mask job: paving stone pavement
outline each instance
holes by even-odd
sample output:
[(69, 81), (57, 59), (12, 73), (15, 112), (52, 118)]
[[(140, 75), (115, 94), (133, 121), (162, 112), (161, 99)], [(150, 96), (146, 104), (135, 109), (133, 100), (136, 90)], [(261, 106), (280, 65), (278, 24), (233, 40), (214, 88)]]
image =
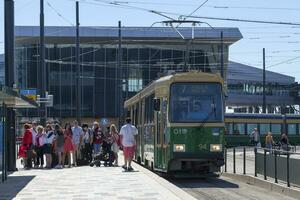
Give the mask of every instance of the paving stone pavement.
[(122, 167), (93, 167), (85, 166), (72, 168), (45, 170), (40, 169), (24, 170), (20, 170), (10, 175), (8, 181), (0, 184), (0, 200), (7, 199), (19, 199), (24, 200), (28, 199), (32, 200), (37, 199), (50, 199), (54, 200), (59, 199), (71, 199), (75, 200), (88, 199), (117, 199), (128, 200), (132, 199), (141, 200), (170, 199), (174, 200), (181, 199), (174, 192), (163, 185), (156, 178), (154, 179), (144, 170), (133, 172), (123, 172)]

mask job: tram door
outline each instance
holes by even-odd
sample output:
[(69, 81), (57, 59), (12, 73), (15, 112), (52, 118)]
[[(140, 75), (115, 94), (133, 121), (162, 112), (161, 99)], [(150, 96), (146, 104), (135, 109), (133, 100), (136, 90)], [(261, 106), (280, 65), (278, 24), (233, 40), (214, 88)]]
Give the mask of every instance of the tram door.
[(155, 138), (155, 167), (157, 168), (164, 169), (166, 166), (167, 146), (165, 145), (166, 139), (166, 128), (167, 116), (166, 118), (167, 112), (167, 102), (162, 99), (160, 101), (161, 103), (160, 110), (155, 112)]
[(155, 139), (154, 160), (154, 164), (155, 168), (163, 169), (162, 168), (162, 144), (163, 146), (162, 137), (162, 133), (161, 129), (162, 121), (162, 116), (161, 107), (162, 107), (160, 104), (160, 108), (159, 111), (155, 111)]
[(162, 146), (162, 168), (165, 169), (166, 169), (167, 165), (167, 149), (168, 145), (167, 132), (167, 100), (164, 99), (162, 102), (161, 115), (161, 128)]

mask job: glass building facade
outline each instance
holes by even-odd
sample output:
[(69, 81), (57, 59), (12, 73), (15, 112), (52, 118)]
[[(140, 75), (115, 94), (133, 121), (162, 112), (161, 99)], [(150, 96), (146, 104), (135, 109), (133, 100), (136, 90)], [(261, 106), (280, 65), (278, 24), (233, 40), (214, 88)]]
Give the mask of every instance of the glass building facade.
[[(122, 100), (132, 96), (152, 81), (164, 75), (177, 71), (181, 71), (185, 68), (192, 70), (200, 70), (205, 72), (220, 73), (221, 44), (217, 34), (217, 39), (212, 38), (208, 39), (208, 34), (205, 39), (195, 36), (193, 42), (183, 40), (177, 35), (174, 37), (166, 34), (166, 30), (171, 31), (167, 28), (163, 28), (158, 32), (154, 33), (160, 38), (150, 37), (144, 34), (147, 28), (142, 32), (136, 32), (131, 36), (126, 37), (126, 29), (122, 41), (122, 55), (120, 68), (118, 64), (118, 37), (106, 38), (111, 35), (106, 33), (104, 28), (98, 35), (81, 38), (80, 51), (80, 79), (82, 99), (81, 109), (82, 117), (110, 117), (114, 118), (119, 116)], [(47, 77), (47, 91), (54, 96), (54, 106), (48, 109), (48, 116), (61, 118), (68, 117), (75, 117), (76, 111), (76, 65), (74, 37), (69, 36), (64, 41), (56, 35), (47, 37), (47, 28), (46, 31), (46, 48), (45, 53)], [(25, 42), (16, 43), (16, 61), (18, 85), (21, 89), (38, 88), (37, 84), (38, 76), (37, 72), (39, 67), (39, 47), (38, 40), (32, 38), (34, 34), (28, 40), (24, 39)], [(237, 38), (229, 40), (229, 36), (224, 44), (224, 67), (226, 72), (228, 57), (228, 46)], [(26, 28), (19, 27), (16, 32), (20, 36), (31, 36), (21, 32)], [(37, 111), (24, 111), (26, 116), (37, 116)], [(39, 27), (30, 27), (34, 29)]]

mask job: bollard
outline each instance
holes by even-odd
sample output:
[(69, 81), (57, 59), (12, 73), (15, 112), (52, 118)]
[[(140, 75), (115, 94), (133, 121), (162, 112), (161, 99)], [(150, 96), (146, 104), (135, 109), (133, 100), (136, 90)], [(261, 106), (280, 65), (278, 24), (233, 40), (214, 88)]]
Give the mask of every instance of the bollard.
[(290, 174), (289, 169), (289, 159), (290, 155), (288, 151), (287, 156), (287, 186), (290, 187), (289, 172)]
[(243, 173), (245, 176), (246, 172), (246, 149), (244, 146), (243, 153)]
[(264, 149), (264, 180), (267, 180), (266, 169), (266, 149)]
[(256, 178), (257, 176), (257, 148), (255, 146), (254, 150), (255, 160), (254, 175)]
[(274, 159), (275, 163), (274, 170), (275, 176), (274, 174), (275, 179), (275, 183), (278, 183), (277, 172), (277, 150), (275, 150), (274, 153)]
[(227, 172), (227, 148), (225, 148), (224, 150), (224, 154), (225, 168), (225, 172)]
[(235, 175), (236, 171), (236, 165), (235, 152), (235, 146), (233, 149), (233, 172)]

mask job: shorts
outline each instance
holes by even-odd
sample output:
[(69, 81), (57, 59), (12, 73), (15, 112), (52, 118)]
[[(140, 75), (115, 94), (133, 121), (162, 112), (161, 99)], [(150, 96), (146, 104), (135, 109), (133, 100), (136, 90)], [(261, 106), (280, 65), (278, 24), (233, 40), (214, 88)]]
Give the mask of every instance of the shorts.
[(131, 147), (123, 147), (123, 151), (125, 159), (132, 158), (133, 158), (135, 151), (135, 147), (133, 146)]
[(51, 154), (52, 152), (52, 145), (50, 144), (44, 144), (43, 146), (43, 150), (44, 154)]
[(115, 153), (118, 153), (119, 149), (119, 145), (118, 147), (117, 143), (113, 143), (112, 146), (111, 150)]
[(64, 147), (63, 146), (61, 147), (56, 147), (55, 151), (56, 153), (60, 153), (64, 152)]
[(102, 144), (95, 144), (93, 145), (94, 149), (94, 154), (100, 153), (101, 145)]

